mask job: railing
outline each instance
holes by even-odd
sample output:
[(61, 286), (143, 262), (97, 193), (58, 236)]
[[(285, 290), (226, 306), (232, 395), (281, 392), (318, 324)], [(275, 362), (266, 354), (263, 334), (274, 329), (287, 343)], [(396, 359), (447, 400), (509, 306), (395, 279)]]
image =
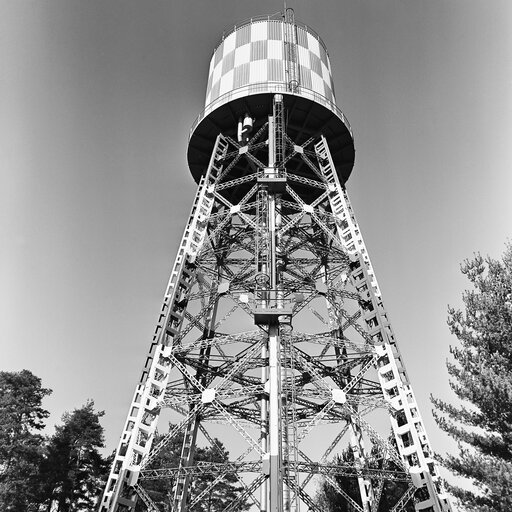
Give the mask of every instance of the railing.
[(286, 171), (276, 167), (277, 168), (268, 168), (258, 171), (257, 178), (260, 179), (283, 179), (287, 177), (287, 175)]
[[(223, 34), (221, 39), (214, 49), (213, 54), (226, 38), (237, 30), (253, 23), (265, 21), (280, 22), (284, 24), (283, 12), (279, 12), (272, 15), (263, 15), (249, 18), (223, 31)], [(322, 39), (316, 31), (304, 23), (295, 20), (294, 24), (297, 26), (302, 28), (315, 37), (323, 47), (327, 54), (328, 54), (326, 46)]]
[(293, 313), (294, 302), (291, 297), (285, 297), (283, 290), (269, 289), (256, 289), (254, 292), (254, 303), (253, 312), (256, 325), (284, 323), (290, 324)]
[(352, 136), (353, 134), (349, 122), (341, 110), (331, 101), (324, 96), (310, 89), (300, 86), (297, 91), (291, 92), (286, 84), (282, 82), (260, 82), (262, 83), (249, 84), (230, 91), (218, 97), (207, 105), (203, 111), (201, 112), (192, 125), (189, 135), (189, 140), (200, 122), (208, 115), (218, 107), (230, 101), (244, 96), (261, 93), (266, 93), (270, 92), (275, 93), (290, 94), (310, 99), (326, 107), (338, 116), (346, 126)]
[(295, 302), (294, 297), (285, 294), (283, 290), (277, 289), (256, 288), (254, 291), (254, 297), (255, 303), (258, 308), (279, 310), (292, 308)]

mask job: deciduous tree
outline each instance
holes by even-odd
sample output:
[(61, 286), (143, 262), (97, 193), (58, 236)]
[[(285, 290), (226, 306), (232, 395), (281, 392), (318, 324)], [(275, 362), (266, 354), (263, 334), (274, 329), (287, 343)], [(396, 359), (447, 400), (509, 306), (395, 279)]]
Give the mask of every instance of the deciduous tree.
[(476, 492), (455, 486), (450, 489), (460, 500), (467, 510), (483, 512), (512, 510), (512, 245), (508, 245), (502, 259), (496, 260), (478, 255), (464, 262), (461, 269), (473, 287), (462, 294), (464, 309), (448, 308), (450, 331), (458, 338), (458, 344), (449, 348), (455, 362), (447, 362), (448, 371), (451, 377), (450, 384), (457, 397), (462, 400), (462, 405), (456, 406), (432, 397), (437, 424), (459, 443), (459, 454), (444, 457), (444, 464), (455, 474), (468, 478), (476, 488)]

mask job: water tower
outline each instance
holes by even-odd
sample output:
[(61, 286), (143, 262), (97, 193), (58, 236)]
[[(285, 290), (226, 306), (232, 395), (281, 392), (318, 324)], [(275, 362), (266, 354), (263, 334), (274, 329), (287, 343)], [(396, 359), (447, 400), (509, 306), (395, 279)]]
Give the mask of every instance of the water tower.
[[(236, 481), (237, 495), (222, 509), (226, 511), (250, 510), (272, 512), (321, 511), (315, 499), (316, 482), (323, 477), (352, 510), (368, 512), (391, 510), (444, 511), (452, 510), (442, 489), (425, 429), (368, 254), (345, 187), (354, 163), (354, 143), (349, 123), (336, 104), (329, 57), (323, 41), (311, 28), (295, 21), (292, 9), (282, 15), (250, 19), (224, 34), (210, 61), (205, 107), (190, 131), (188, 165), (198, 188), (171, 273), (148, 354), (126, 420), (101, 505), (101, 511), (163, 510), (198, 511), (223, 483)], [(198, 453), (205, 447), (231, 456), (199, 460)], [(179, 441), (179, 448), (169, 466), (161, 456)], [(167, 481), (166, 493), (155, 494), (154, 481)]]

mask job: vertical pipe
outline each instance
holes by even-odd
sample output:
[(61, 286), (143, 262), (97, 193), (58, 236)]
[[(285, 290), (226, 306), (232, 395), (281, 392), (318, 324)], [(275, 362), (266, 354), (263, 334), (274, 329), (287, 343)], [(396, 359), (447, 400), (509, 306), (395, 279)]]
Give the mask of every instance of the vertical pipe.
[(269, 382), (270, 386), (269, 401), (269, 445), (270, 467), (270, 512), (282, 512), (282, 485), (283, 485), (281, 461), (280, 403), (279, 374), (279, 329), (277, 325), (271, 325), (269, 328)]
[[(268, 401), (264, 392), (261, 399), (261, 409), (260, 413), (261, 429), (261, 438), (260, 442), (262, 453), (266, 454), (268, 451)], [(263, 343), (261, 354), (262, 359), (264, 363), (262, 366), (261, 375), (261, 381), (264, 388), (268, 379), (268, 368), (265, 362), (268, 357), (268, 345)], [(267, 479), (261, 484), (260, 495), (260, 512), (267, 512), (268, 490)]]
[[(283, 482), (282, 471), (281, 424), (280, 353), (280, 346), (279, 325), (273, 323), (268, 326), (269, 340), (269, 438), (270, 476), (270, 512), (282, 512), (283, 508), (282, 492)], [(269, 272), (270, 276), (270, 301), (276, 302), (275, 291), (277, 287), (276, 242), (276, 210), (275, 193), (269, 189), (268, 201)], [(276, 163), (276, 120), (272, 115), (269, 119), (269, 168), (274, 170)]]
[[(265, 392), (262, 396), (260, 417), (261, 421), (261, 441), (262, 452), (268, 456), (270, 451), (269, 440), (270, 427), (269, 414), (269, 398), (267, 398), (267, 394), (269, 382), (269, 368), (268, 364), (269, 352), (269, 341), (268, 338), (262, 348), (262, 360), (267, 362), (262, 366), (261, 375), (261, 381), (265, 388)], [(264, 221), (261, 217), (264, 213), (265, 217), (264, 222), (260, 222), (259, 227), (265, 229), (264, 235), (259, 233), (258, 238), (265, 238), (264, 247), (264, 254), (260, 254), (261, 263), (257, 271), (268, 276), (270, 271), (269, 258), (268, 219), (268, 194), (265, 188), (263, 194), (260, 188), (259, 201), (266, 203), (263, 205), (259, 205), (260, 211), (260, 221)], [(269, 479), (263, 482), (260, 489), (260, 512), (267, 512), (269, 504), (269, 481), (272, 478), (269, 467)], [(269, 142), (269, 168), (274, 154), (273, 146), (273, 138), (270, 133), (273, 133), (273, 119), (270, 115), (268, 124)], [(266, 297), (268, 301), (268, 292), (266, 292)], [(262, 306), (269, 306), (266, 302)]]
[[(267, 386), (269, 377), (268, 364), (269, 351), (268, 348), (268, 338), (262, 345), (261, 355), (263, 363), (261, 370), (261, 381), (265, 390), (262, 395), (260, 416), (261, 422), (261, 446), (263, 454), (268, 454), (269, 448), (268, 442), (269, 430), (269, 415), (268, 411), (269, 407), (269, 403), (267, 395)], [(261, 241), (266, 234), (268, 219), (268, 204), (262, 205), (261, 203), (268, 202), (266, 191), (259, 191), (259, 206), (260, 210), (258, 227), (262, 229), (265, 227), (265, 235), (259, 234), (257, 235), (260, 242), (258, 257), (261, 261), (257, 272), (268, 275), (268, 239), (263, 242), (264, 251), (261, 247)], [(260, 490), (260, 512), (267, 512), (269, 499), (268, 488), (268, 479), (262, 483)]]

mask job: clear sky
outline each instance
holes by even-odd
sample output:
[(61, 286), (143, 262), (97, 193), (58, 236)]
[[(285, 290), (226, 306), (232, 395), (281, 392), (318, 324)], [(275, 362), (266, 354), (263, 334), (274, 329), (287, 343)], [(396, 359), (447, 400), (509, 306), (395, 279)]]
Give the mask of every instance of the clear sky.
[[(162, 297), (195, 190), (185, 160), (188, 129), (203, 107), (209, 58), (224, 29), (251, 16), (273, 13), (283, 8), (280, 1), (213, 0), (0, 0), (0, 370), (32, 370), (54, 394), (44, 403), (51, 412), (50, 426), (58, 422), (63, 412), (80, 406), (90, 397), (103, 410), (108, 452), (115, 448), (150, 340)], [(467, 283), (459, 271), (460, 262), (477, 250), (499, 258), (512, 229), (512, 3), (508, 0), (288, 0), (297, 17), (320, 33), (330, 52), (338, 103), (354, 127), (357, 161), (348, 188), (434, 448), (440, 452), (454, 447), (432, 422), (429, 393), (452, 399), (444, 363), (454, 342), (446, 326), (447, 304), (457, 305)]]

